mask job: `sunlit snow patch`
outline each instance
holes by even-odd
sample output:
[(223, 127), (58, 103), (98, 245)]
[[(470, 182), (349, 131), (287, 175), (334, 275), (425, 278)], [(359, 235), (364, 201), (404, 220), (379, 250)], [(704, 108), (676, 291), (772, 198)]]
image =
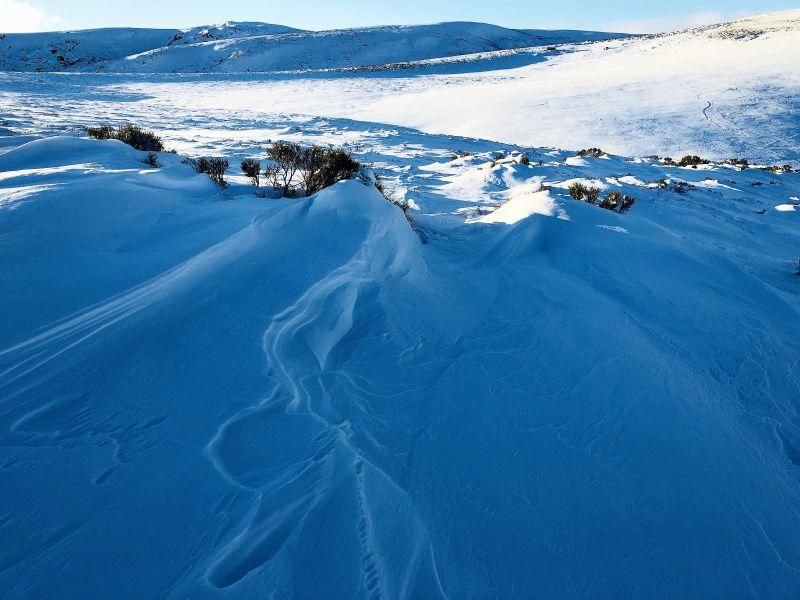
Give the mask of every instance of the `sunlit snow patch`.
[(472, 220), (469, 222), (514, 224), (532, 215), (537, 214), (547, 216), (554, 216), (557, 212), (559, 217), (566, 216), (563, 211), (559, 211), (555, 202), (551, 197), (549, 191), (540, 191), (536, 192), (522, 191), (512, 195), (509, 201), (490, 214)]

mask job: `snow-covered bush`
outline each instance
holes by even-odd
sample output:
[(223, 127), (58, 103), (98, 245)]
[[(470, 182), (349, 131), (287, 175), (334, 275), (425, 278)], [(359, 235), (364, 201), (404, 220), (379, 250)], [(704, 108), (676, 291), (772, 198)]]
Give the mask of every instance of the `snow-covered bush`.
[(161, 138), (153, 132), (132, 124), (127, 124), (121, 126), (116, 129), (108, 125), (103, 125), (95, 127), (87, 127), (86, 132), (94, 139), (104, 140), (115, 139), (127, 144), (138, 150), (149, 152), (159, 152), (164, 151), (164, 146)]
[(794, 170), (791, 165), (786, 164), (784, 165), (776, 165), (764, 167), (761, 170), (776, 174), (791, 173), (796, 170)]
[(472, 153), (463, 151), (456, 154), (452, 154), (450, 158), (451, 158), (451, 162), (459, 159), (460, 158), (465, 158), (471, 156), (471, 154)]
[(739, 158), (734, 158), (727, 161), (730, 165), (737, 167), (743, 171), (749, 167), (749, 163), (747, 159)]
[(222, 187), (227, 187), (227, 182), (225, 179), (225, 174), (229, 167), (229, 162), (222, 158), (213, 157), (209, 158), (204, 158), (197, 159), (197, 168), (198, 172), (207, 174), (210, 179)]
[(570, 195), (573, 199), (586, 202), (592, 204), (596, 204), (600, 196), (601, 190), (598, 188), (590, 187), (580, 182), (576, 182), (569, 186), (568, 190)]
[(627, 212), (635, 203), (635, 199), (618, 191), (610, 191), (599, 205), (603, 209), (624, 213)]
[(600, 158), (608, 155), (604, 151), (598, 148), (590, 148), (586, 149), (581, 149), (576, 155), (582, 157), (587, 157)]
[(678, 166), (683, 167), (690, 167), (695, 168), (700, 165), (709, 164), (709, 161), (698, 156), (694, 155), (686, 155), (679, 161)]
[(260, 185), (261, 166), (259, 160), (247, 158), (243, 160), (241, 164), (242, 172), (250, 179), (253, 186), (258, 188)]

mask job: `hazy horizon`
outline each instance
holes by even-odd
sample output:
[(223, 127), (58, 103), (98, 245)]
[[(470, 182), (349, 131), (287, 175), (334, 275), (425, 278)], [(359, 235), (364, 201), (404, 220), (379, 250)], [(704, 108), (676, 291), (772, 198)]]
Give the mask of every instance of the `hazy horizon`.
[(483, 22), (518, 29), (576, 29), (633, 33), (651, 33), (730, 20), (756, 14), (796, 8), (791, 2), (778, 1), (767, 3), (746, 0), (705, 2), (699, 11), (696, 3), (676, 0), (666, 9), (660, 5), (647, 5), (627, 0), (601, 5), (591, 2), (573, 2), (568, 5), (536, 3), (527, 11), (500, 11), (484, 2), (465, 0), (455, 10), (450, 2), (409, 0), (400, 14), (390, 2), (348, 2), (346, 6), (335, 6), (319, 0), (310, 0), (301, 6), (243, 0), (232, 6), (222, 6), (214, 2), (191, 2), (181, 0), (167, 4), (143, 0), (134, 5), (118, 3), (110, 11), (108, 2), (88, 0), (77, 5), (63, 0), (0, 0), (0, 14), (4, 15), (0, 33), (90, 29), (112, 27), (139, 27), (177, 29), (234, 21), (265, 22), (312, 30), (389, 25), (407, 25), (457, 21)]

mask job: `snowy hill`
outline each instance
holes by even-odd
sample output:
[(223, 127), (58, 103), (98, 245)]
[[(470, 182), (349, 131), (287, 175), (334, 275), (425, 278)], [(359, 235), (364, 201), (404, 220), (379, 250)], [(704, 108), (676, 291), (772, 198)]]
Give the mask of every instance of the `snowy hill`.
[(661, 153), (677, 154), (700, 153), (723, 159), (739, 154), (766, 160), (800, 160), (800, 68), (800, 10), (792, 10), (711, 26), (653, 36), (592, 44), (516, 69), (459, 79), (449, 78), (446, 85), (415, 85), (377, 98), (375, 102), (347, 113), (355, 118), (401, 124), (433, 132), (444, 132), (530, 144), (578, 148), (597, 144), (618, 153), (638, 154)]
[[(144, 155), (118, 143), (61, 137), (33, 141), (0, 155), (0, 312), (14, 317), (0, 321), (0, 510), (2, 538), (0, 585), (8, 598), (47, 597), (58, 580), (58, 598), (81, 598), (118, 596), (120, 580), (132, 598), (261, 598), (266, 590), (280, 598), (652, 597), (792, 599), (800, 585), (800, 477), (800, 364), (800, 280), (789, 263), (800, 247), (800, 175), (714, 165), (693, 169), (649, 161), (531, 149), (529, 166), (515, 150), (499, 159), (492, 142), (369, 129), (319, 119), (283, 138), (313, 140), (348, 136), (416, 206), (426, 245), (374, 188), (349, 180), (306, 200), (261, 200), (239, 180), (222, 193), (177, 156), (162, 154), (157, 169), (143, 165)], [(636, 196), (638, 204), (625, 216), (572, 200), (565, 188), (575, 180)], [(454, 147), (470, 154), (451, 161)]]
[(123, 28), (105, 29), (50, 33), (0, 34), (0, 71), (54, 71), (94, 69), (106, 61), (120, 58), (166, 44), (178, 32), (173, 30)]
[[(472, 598), (797, 600), (800, 570), (800, 10), (635, 39), (499, 50), (538, 35), (475, 24), (301, 32), (266, 24), (232, 23), (183, 31), (135, 32), (117, 49), (108, 32), (90, 32), (65, 56), (66, 33), (5, 37), (0, 48), (28, 47), (29, 54), (0, 53), (5, 65), (75, 73), (0, 72), (0, 530), (0, 597), (5, 598), (389, 599)], [(280, 198), (272, 188), (255, 190), (237, 168), (245, 157), (268, 165), (265, 147), (275, 141), (342, 146), (370, 169), (307, 198)], [(173, 151), (149, 156), (117, 141), (87, 139), (85, 126), (130, 122), (152, 128)], [(624, 214), (573, 198), (591, 189), (600, 197), (617, 192), (636, 201)], [(229, 159), (227, 189), (196, 171), (194, 157)], [(318, 69), (311, 73), (243, 73), (278, 65)], [(204, 70), (202, 74), (138, 73), (139, 69)], [(344, 70), (341, 66), (387, 61), (373, 68)], [(414, 60), (447, 51), (473, 53)], [(100, 67), (137, 71), (104, 74)]]
[[(201, 72), (239, 72), (337, 68), (423, 60), (480, 52), (611, 38), (622, 34), (573, 31), (513, 30), (487, 24), (454, 22), (416, 26), (394, 26), (307, 32), (276, 25), (257, 23), (229, 23), (213, 27), (201, 27), (179, 32), (140, 30), (101, 30), (60, 34), (9, 34), (0, 40), (0, 70), (102, 70), (108, 72), (184, 73)], [(124, 44), (125, 36), (132, 36), (136, 33), (136, 43)], [(122, 35), (123, 43), (117, 41)]]
[(227, 22), (222, 25), (193, 27), (178, 33), (165, 45), (169, 46), (178, 45), (185, 45), (222, 40), (299, 32), (300, 30), (280, 25), (254, 22)]

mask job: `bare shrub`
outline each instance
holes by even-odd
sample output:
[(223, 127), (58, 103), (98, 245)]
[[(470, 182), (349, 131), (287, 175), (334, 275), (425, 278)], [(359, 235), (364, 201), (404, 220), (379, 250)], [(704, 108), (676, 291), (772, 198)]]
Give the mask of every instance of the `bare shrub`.
[(198, 159), (196, 163), (198, 172), (207, 174), (212, 181), (224, 188), (228, 186), (225, 176), (226, 171), (229, 169), (229, 162), (223, 158), (211, 157), (205, 157)]
[(107, 125), (102, 125), (94, 127), (86, 127), (86, 132), (94, 139), (101, 140), (105, 140), (114, 139), (115, 131), (111, 126)]
[(578, 152), (577, 156), (583, 157), (587, 157), (600, 158), (608, 155), (604, 151), (598, 148), (589, 148), (587, 149), (583, 149)]
[(127, 144), (138, 150), (149, 152), (159, 152), (164, 151), (164, 146), (161, 138), (153, 132), (132, 124), (125, 124), (116, 129), (108, 125), (103, 125), (95, 127), (87, 127), (86, 131), (93, 139), (104, 140), (115, 139)]
[(303, 151), (299, 144), (289, 142), (279, 141), (271, 145), (267, 150), (268, 156), (274, 163), (265, 169), (264, 174), (268, 181), (272, 184), (274, 188), (279, 189), (287, 196), (293, 195), (293, 183), (296, 173), (300, 169)]
[(624, 213), (630, 210), (630, 208), (635, 204), (635, 200), (632, 197), (625, 195), (618, 191), (613, 191), (608, 193), (599, 205), (603, 209)]
[(590, 204), (596, 204), (600, 196), (601, 190), (598, 188), (587, 186), (580, 182), (576, 182), (569, 186), (568, 190), (570, 195), (573, 199), (586, 202)]
[(266, 151), (272, 162), (264, 171), (265, 176), (275, 189), (280, 189), (286, 197), (296, 195), (295, 179), (299, 179), (299, 187), (305, 195), (309, 196), (342, 180), (350, 178), (361, 169), (360, 163), (352, 157), (351, 153), (341, 148), (328, 148), (316, 145), (304, 148), (297, 144), (285, 142), (276, 142)]
[(260, 185), (261, 166), (259, 160), (247, 158), (241, 162), (241, 168), (244, 174), (251, 180), (251, 184), (255, 187), (259, 187)]
[(349, 179), (361, 169), (360, 163), (346, 150), (339, 148), (326, 148), (318, 146), (312, 146), (303, 150), (301, 160), (301, 176), (306, 196), (311, 195), (342, 180)]
[(709, 164), (709, 161), (698, 156), (694, 155), (687, 155), (682, 158), (678, 163), (678, 167), (690, 167), (695, 168), (700, 165)]

